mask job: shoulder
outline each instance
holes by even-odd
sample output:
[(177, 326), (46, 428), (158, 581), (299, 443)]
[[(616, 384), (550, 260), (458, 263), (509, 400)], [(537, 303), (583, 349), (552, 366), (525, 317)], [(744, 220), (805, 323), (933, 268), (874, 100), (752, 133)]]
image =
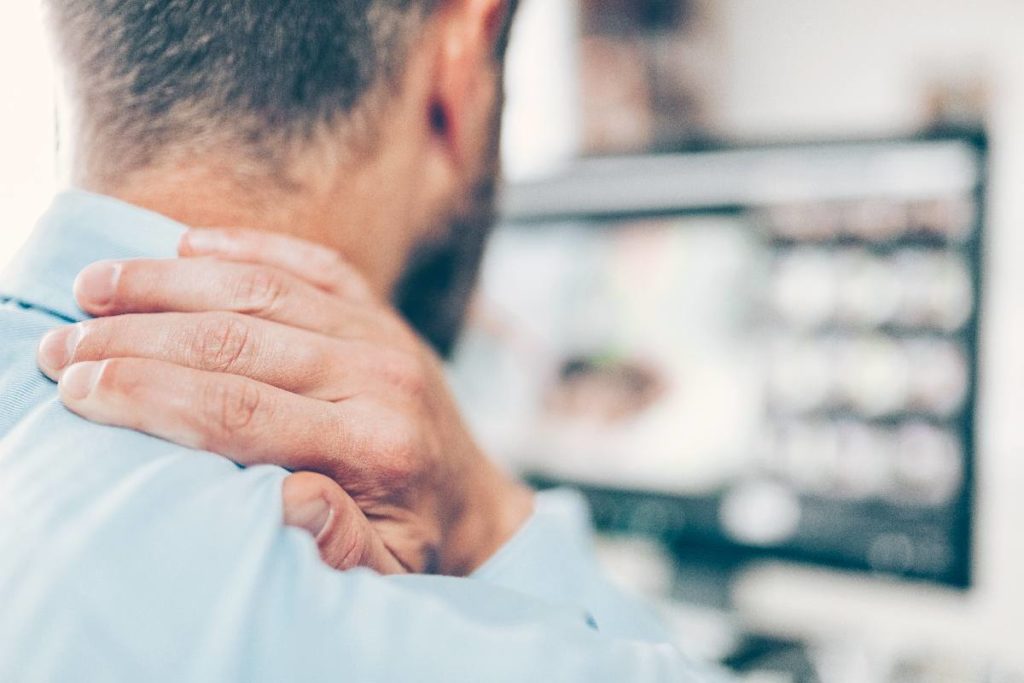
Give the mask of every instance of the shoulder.
[[(18, 668), (6, 679), (4, 663), (13, 666), (30, 661), (40, 642), (49, 643), (48, 661), (80, 662), (103, 651), (145, 661), (188, 661), (190, 648), (242, 646), (233, 640), (245, 633), (244, 615), (257, 603), (261, 574), (286, 557), (299, 566), (317, 561), (315, 545), (281, 526), (280, 488), (286, 472), (270, 467), (243, 470), (220, 456), (192, 451), (130, 431), (95, 425), (73, 415), (60, 404), (54, 386), (34, 370), (34, 342), (17, 337), (15, 352), (8, 345), (0, 354), (0, 381), (7, 424), (0, 433), (0, 605), (0, 680), (22, 680)], [(0, 312), (0, 336), (15, 338), (4, 317)], [(219, 619), (220, 634), (210, 633)]]
[(177, 542), (198, 550), (204, 538), (229, 531), (233, 534), (255, 533), (259, 526), (271, 531), (281, 527), (280, 486), (287, 473), (277, 468), (265, 467), (243, 470), (223, 457), (191, 450), (136, 432), (89, 423), (70, 412), (62, 404), (52, 388), (0, 438), (0, 527), (10, 523), (35, 536), (39, 547), (58, 546), (63, 538), (76, 538), (74, 558), (77, 564), (87, 560), (86, 555), (104, 556), (96, 547), (107, 543), (106, 553), (124, 553), (131, 546), (137, 556)]
[(0, 302), (0, 439), (29, 411), (55, 393), (55, 387), (38, 369), (35, 361), (38, 342), (46, 332), (60, 324), (60, 319), (37, 309), (23, 306), (12, 301)]

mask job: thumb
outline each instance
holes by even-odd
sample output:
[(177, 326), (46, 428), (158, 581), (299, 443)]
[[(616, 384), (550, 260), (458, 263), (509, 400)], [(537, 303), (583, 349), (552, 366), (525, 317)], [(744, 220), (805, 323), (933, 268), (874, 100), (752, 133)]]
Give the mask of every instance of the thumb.
[(324, 476), (310, 473), (297, 473), (289, 476), (282, 486), (284, 525), (306, 530), (316, 541), (323, 561), (335, 569), (346, 570), (361, 566), (386, 574), (404, 573), (403, 567), (388, 550), (364, 514), (348, 494), (334, 481)]

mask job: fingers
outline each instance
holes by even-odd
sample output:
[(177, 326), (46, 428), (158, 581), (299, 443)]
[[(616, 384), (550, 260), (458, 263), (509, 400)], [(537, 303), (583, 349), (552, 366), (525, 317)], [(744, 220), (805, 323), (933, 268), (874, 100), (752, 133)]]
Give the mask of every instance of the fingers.
[(286, 272), (275, 268), (207, 259), (178, 259), (174, 260), (145, 260), (109, 261), (92, 264), (79, 274), (74, 287), (76, 298), (83, 309), (96, 317), (136, 313), (225, 311), (245, 314), (337, 337), (372, 337), (380, 324), (373, 308), (331, 295)]
[(324, 476), (306, 472), (290, 475), (284, 482), (282, 491), (284, 524), (306, 530), (315, 538), (323, 561), (340, 571), (362, 566), (384, 574), (402, 573), (405, 569), (388, 550), (364, 514), (348, 494), (335, 482)]
[(304, 240), (263, 231), (236, 229), (215, 230), (207, 229), (193, 229), (184, 235), (179, 246), (179, 254), (184, 257), (210, 256), (231, 261), (270, 266), (287, 272), (337, 296), (360, 302), (373, 301), (371, 289), (363, 277), (335, 251)]
[(367, 385), (373, 358), (381, 354), (358, 342), (343, 341), (304, 330), (241, 315), (212, 313), (194, 314), (163, 313), (146, 315), (129, 315), (95, 319), (56, 329), (44, 337), (39, 347), (38, 360), (41, 369), (53, 379), (58, 380), (66, 367), (78, 362), (122, 358), (144, 358), (164, 361), (199, 370), (240, 375), (292, 392), (327, 401), (339, 401), (356, 394)]
[(137, 430), (188, 447), (221, 454), (243, 465), (274, 464), (290, 469), (316, 471), (343, 482), (352, 477), (351, 463), (360, 467), (359, 450), (361, 421), (349, 418), (343, 407), (297, 395), (241, 377), (194, 370), (159, 361), (129, 358), (75, 364), (65, 371), (58, 386), (63, 403), (76, 414), (98, 423)]

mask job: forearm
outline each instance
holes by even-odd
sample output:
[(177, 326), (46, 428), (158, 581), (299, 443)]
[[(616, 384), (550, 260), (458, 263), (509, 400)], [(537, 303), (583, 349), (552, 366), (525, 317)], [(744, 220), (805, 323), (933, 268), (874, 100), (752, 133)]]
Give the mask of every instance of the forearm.
[(440, 562), (440, 573), (449, 576), (468, 576), (488, 562), (526, 526), (534, 514), (535, 508), (534, 494), (527, 486), (505, 474), (479, 454), (479, 466), (472, 475), (463, 478), (461, 502), (446, 535)]

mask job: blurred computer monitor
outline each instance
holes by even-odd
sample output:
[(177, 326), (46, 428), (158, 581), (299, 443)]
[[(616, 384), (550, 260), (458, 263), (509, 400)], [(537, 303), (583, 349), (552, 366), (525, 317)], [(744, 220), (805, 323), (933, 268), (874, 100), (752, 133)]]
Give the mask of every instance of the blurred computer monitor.
[(696, 152), (581, 160), (557, 176), (507, 189), (503, 220), (486, 258), (480, 295), (452, 373), (473, 425), (489, 451), (541, 486), (571, 484), (586, 492), (602, 529), (656, 535), (685, 553), (735, 558), (777, 557), (964, 585), (970, 582), (971, 505), (984, 197), (987, 147), (984, 133), (941, 132), (906, 139), (725, 147)]

